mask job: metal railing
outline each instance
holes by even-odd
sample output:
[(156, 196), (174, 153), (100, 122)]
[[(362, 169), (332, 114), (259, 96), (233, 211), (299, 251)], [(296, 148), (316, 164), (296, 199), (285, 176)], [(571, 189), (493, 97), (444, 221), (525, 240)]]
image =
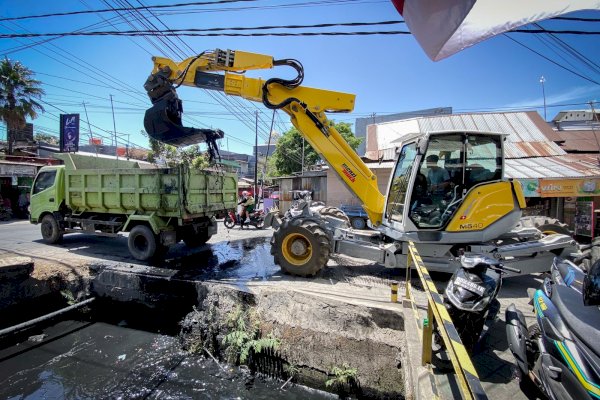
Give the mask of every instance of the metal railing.
[[(405, 299), (410, 301), (417, 321), (417, 325), (422, 332), (422, 365), (431, 364), (432, 356), (432, 341), (434, 320), (441, 336), (457, 377), (459, 389), (464, 399), (488, 399), (470, 357), (465, 348), (443, 302), (443, 298), (438, 292), (413, 242), (408, 242), (409, 253), (407, 262), (405, 294)], [(427, 317), (423, 321), (421, 328), (421, 320), (412, 295), (411, 276), (411, 269), (413, 265), (417, 271), (427, 297), (428, 303)]]

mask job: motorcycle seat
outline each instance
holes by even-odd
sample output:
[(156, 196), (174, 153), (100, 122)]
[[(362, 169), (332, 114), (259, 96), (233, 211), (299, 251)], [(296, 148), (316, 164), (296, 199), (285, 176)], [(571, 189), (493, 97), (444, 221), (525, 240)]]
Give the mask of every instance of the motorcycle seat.
[(582, 294), (569, 287), (561, 285), (554, 285), (551, 300), (556, 306), (563, 320), (573, 334), (587, 346), (596, 354), (600, 354), (600, 340), (598, 340), (598, 333), (600, 330), (600, 311), (597, 306), (584, 306)]

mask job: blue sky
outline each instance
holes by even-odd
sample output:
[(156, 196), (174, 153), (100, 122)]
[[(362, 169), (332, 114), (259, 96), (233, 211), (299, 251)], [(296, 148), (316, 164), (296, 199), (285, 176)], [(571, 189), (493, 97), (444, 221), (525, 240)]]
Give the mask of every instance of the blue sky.
[[(544, 116), (541, 76), (545, 77), (545, 88), (548, 120), (564, 109), (589, 109), (588, 101), (600, 100), (600, 84), (600, 74), (583, 65), (571, 53), (548, 46), (549, 36), (512, 33), (493, 38), (439, 62), (432, 62), (424, 53), (411, 35), (260, 37), (183, 37), (184, 44), (176, 41), (185, 55), (217, 48), (235, 49), (272, 55), (276, 58), (294, 58), (302, 62), (305, 72), (304, 85), (357, 94), (356, 107), (354, 113), (331, 115), (334, 120), (353, 123), (355, 118), (429, 108), (450, 106), (457, 112), (476, 112), (518, 110), (536, 110)], [(152, 68), (151, 55), (162, 55), (180, 59), (164, 45), (152, 45), (143, 38), (104, 36), (66, 37), (33, 46), (42, 39), (0, 39), (0, 56), (18, 60), (34, 71), (38, 80), (44, 81), (46, 112), (33, 122), (41, 130), (58, 133), (58, 116), (61, 112), (85, 114), (82, 103), (86, 103), (92, 131), (108, 137), (114, 129), (109, 95), (113, 95), (116, 129), (123, 143), (129, 138), (132, 143), (147, 147), (147, 140), (142, 135), (144, 110), (150, 105), (142, 86)], [(180, 8), (177, 14), (156, 11), (161, 21), (151, 19), (156, 26), (176, 29), (357, 22), (376, 22), (402, 19), (389, 0), (333, 0), (316, 2), (308, 0), (258, 0), (245, 2)], [(179, 93), (184, 102), (184, 123), (191, 126), (221, 128), (228, 139), (221, 141), (222, 148), (250, 154), (254, 138), (254, 112), (259, 111), (260, 142), (266, 142), (272, 113), (261, 105), (244, 101), (227, 103), (225, 108), (204, 90), (180, 87)], [(109, 19), (115, 26), (99, 26), (93, 30), (135, 30), (114, 13), (104, 13), (0, 22), (0, 33), (40, 33), (77, 31)], [(84, 10), (96, 10), (122, 6), (126, 1), (64, 0), (57, 2), (0, 0), (0, 18)], [(561, 34), (560, 39), (596, 64), (600, 64), (597, 35), (579, 36)], [(600, 31), (600, 24), (559, 21), (548, 21), (541, 24), (545, 29), (571, 29)], [(292, 72), (283, 67), (250, 75), (265, 77), (293, 77)], [(407, 30), (405, 25), (345, 28), (344, 31)], [(283, 131), (290, 127), (286, 114), (278, 113), (274, 130)], [(588, 78), (584, 79), (543, 58), (534, 51)], [(578, 12), (572, 16), (600, 18), (599, 12)], [(167, 1), (144, 0), (143, 5), (163, 4)], [(87, 124), (82, 121), (82, 136), (87, 137)], [(318, 31), (312, 27), (297, 32)], [(242, 122), (233, 114), (243, 114)], [(324, 27), (323, 31), (343, 30)]]

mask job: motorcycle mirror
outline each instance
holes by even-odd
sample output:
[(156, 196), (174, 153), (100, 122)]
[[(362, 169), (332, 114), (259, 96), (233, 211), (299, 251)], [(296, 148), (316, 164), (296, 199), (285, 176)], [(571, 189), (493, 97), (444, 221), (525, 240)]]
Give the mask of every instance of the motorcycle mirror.
[(584, 305), (589, 306), (600, 305), (600, 260), (597, 260), (591, 267), (589, 271), (584, 278), (582, 292)]

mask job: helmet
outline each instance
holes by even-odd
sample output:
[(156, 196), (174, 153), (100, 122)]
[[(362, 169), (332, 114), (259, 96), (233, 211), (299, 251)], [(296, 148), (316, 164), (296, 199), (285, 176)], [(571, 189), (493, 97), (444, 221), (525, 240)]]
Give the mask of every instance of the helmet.
[(584, 278), (583, 287), (582, 293), (583, 291), (584, 304), (587, 306), (596, 305), (600, 305), (600, 260), (597, 260), (591, 267)]
[(247, 191), (243, 191), (242, 194), (244, 196), (246, 196), (250, 193)]

